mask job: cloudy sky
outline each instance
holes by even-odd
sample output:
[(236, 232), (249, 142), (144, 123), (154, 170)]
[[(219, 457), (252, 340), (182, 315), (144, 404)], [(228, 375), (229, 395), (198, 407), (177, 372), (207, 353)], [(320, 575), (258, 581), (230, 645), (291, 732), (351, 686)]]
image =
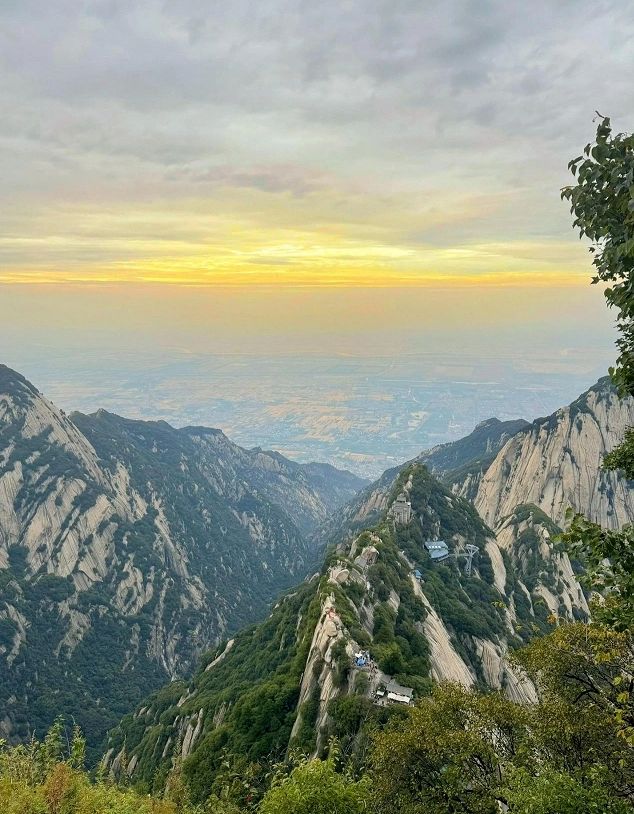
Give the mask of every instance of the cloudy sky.
[[(237, 440), (335, 461), (376, 452), (367, 439), (382, 439), (381, 463), (467, 432), (482, 417), (546, 414), (590, 385), (614, 359), (615, 326), (598, 287), (591, 287), (587, 246), (576, 238), (558, 190), (570, 180), (566, 165), (593, 136), (595, 110), (611, 116), (616, 129), (634, 130), (634, 5), (622, 0), (444, 0), (263, 0), (0, 0), (0, 360), (22, 371), (66, 410), (107, 408), (124, 414), (225, 427)], [(407, 449), (392, 447), (401, 427), (407, 427)]]
[(576, 285), (588, 281), (586, 248), (575, 239), (557, 190), (567, 182), (566, 162), (592, 137), (594, 109), (611, 116), (617, 129), (634, 128), (634, 6), (622, 0), (485, 1), (365, 0), (267, 0), (261, 3), (182, 0), (0, 0), (0, 283), (138, 282), (219, 285), (265, 284), (320, 285)]

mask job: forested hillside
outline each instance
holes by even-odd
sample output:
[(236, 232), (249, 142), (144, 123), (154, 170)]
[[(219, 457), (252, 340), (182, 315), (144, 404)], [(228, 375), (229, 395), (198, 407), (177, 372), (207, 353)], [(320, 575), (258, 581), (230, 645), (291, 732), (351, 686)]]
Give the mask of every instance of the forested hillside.
[(13, 741), (44, 733), (58, 713), (73, 717), (81, 726), (93, 751), (108, 730), (149, 691), (192, 669), (200, 653), (243, 625), (263, 615), (278, 592), (301, 579), (322, 554), (309, 537), (314, 528), (364, 481), (331, 468), (300, 466), (274, 453), (243, 450), (217, 430), (202, 428), (175, 429), (164, 422), (130, 421), (102, 411), (92, 416), (63, 414), (19, 374), (0, 366), (0, 733)]
[[(433, 680), (455, 680), (464, 686), (499, 689), (516, 702), (535, 698), (535, 689), (509, 664), (508, 651), (552, 629), (555, 619), (586, 618), (587, 605), (565, 554), (556, 552), (549, 535), (556, 529), (534, 506), (507, 520), (503, 547), (481, 520), (472, 505), (443, 486), (419, 463), (402, 469), (389, 496), (390, 505), (403, 489), (411, 502), (412, 517), (405, 523), (396, 523), (386, 512), (380, 521), (333, 549), (320, 573), (281, 600), (267, 621), (237, 635), (204, 658), (192, 682), (172, 684), (150, 697), (110, 735), (106, 763), (110, 769), (148, 790), (159, 791), (176, 760), (182, 762), (182, 771), (196, 800), (206, 799), (225, 775), (227, 760), (233, 771), (283, 758), (289, 748), (320, 754), (332, 736), (346, 745), (346, 759), (357, 765), (364, 761), (370, 731), (403, 713), (398, 705), (379, 703), (380, 693), (392, 680), (412, 689), (417, 699), (429, 694)], [(425, 542), (446, 539), (451, 557), (433, 562)], [(472, 574), (465, 574), (467, 545), (474, 546)], [(356, 666), (355, 653), (368, 651), (369, 659), (362, 667)], [(550, 596), (558, 596), (557, 608), (549, 608)]]

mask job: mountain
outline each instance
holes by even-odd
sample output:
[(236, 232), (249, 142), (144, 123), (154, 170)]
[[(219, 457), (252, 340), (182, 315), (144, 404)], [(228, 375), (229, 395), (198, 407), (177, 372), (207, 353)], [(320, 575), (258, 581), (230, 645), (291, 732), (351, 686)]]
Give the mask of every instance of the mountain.
[(631, 484), (615, 473), (603, 471), (601, 465), (604, 456), (620, 442), (627, 427), (634, 425), (634, 398), (620, 399), (608, 378), (604, 378), (568, 406), (545, 418), (539, 418), (511, 437), (488, 465), (483, 465), (480, 472), (467, 474), (463, 479), (453, 478), (454, 488), (462, 494), (473, 496), (474, 504), (485, 521), (494, 526), (520, 503), (533, 503), (555, 522), (562, 525), (567, 507), (583, 512), (592, 520), (606, 527), (615, 528), (634, 520), (634, 491)]
[[(553, 540), (561, 533), (561, 529), (534, 504), (519, 504), (511, 514), (501, 519), (495, 530), (495, 539), (503, 555), (504, 575), (508, 585), (510, 571), (512, 575), (519, 576), (526, 599), (534, 606), (535, 600), (544, 602), (551, 616), (569, 620), (582, 620), (588, 618), (589, 608), (584, 594), (579, 585), (577, 578), (582, 571), (579, 563), (571, 562), (567, 555), (553, 545)], [(501, 588), (500, 570), (494, 569), (499, 580), (497, 584)]]
[[(501, 688), (513, 699), (534, 699), (534, 687), (515, 670), (507, 658), (510, 649), (551, 628), (555, 618), (586, 618), (587, 604), (566, 554), (557, 552), (551, 539), (558, 529), (537, 507), (523, 506), (501, 527), (498, 538), (482, 521), (472, 504), (438, 481), (419, 461), (397, 472), (379, 519), (351, 537), (345, 535), (328, 557), (321, 572), (281, 599), (267, 620), (242, 632), (205, 656), (191, 682), (175, 682), (149, 697), (111, 733), (104, 763), (114, 772), (125, 773), (144, 791), (160, 788), (172, 766), (180, 762), (196, 799), (204, 800), (228, 765), (237, 773), (282, 757), (291, 745), (315, 755), (333, 734), (341, 740), (345, 759), (355, 760), (367, 739), (367, 732), (399, 714), (399, 704), (385, 704), (385, 689), (393, 680), (419, 697), (428, 692), (431, 680), (453, 680), (465, 685)], [(411, 505), (411, 516), (396, 524), (390, 509), (402, 491)], [(450, 557), (433, 560), (426, 542), (444, 539)], [(369, 651), (370, 663), (358, 666), (355, 654)], [(473, 554), (470, 574), (466, 566), (469, 545)]]
[(300, 580), (321, 554), (310, 540), (311, 531), (365, 482), (348, 473), (317, 465), (299, 465), (276, 453), (241, 449), (218, 430), (196, 427), (176, 429), (163, 422), (131, 421), (103, 411), (65, 416), (20, 374), (0, 365), (0, 735), (16, 740), (45, 731), (55, 714), (74, 716), (95, 748), (107, 730), (151, 690), (192, 669), (201, 652), (241, 626), (261, 616), (279, 591)]
[[(522, 419), (503, 421), (493, 418), (482, 422), (467, 436), (456, 441), (443, 444), (421, 452), (414, 460), (422, 463), (443, 482), (451, 486), (455, 483), (459, 485), (461, 495), (471, 500), (475, 497), (478, 488), (470, 488), (473, 483), (479, 483), (479, 476), (490, 464), (507, 441), (523, 429), (529, 426), (529, 422)], [(369, 522), (377, 519), (387, 507), (389, 494), (403, 467), (394, 467), (385, 471), (379, 479), (358, 492), (356, 496), (322, 526), (321, 533), (327, 539), (337, 539), (346, 533), (350, 534)]]
[[(583, 512), (594, 521), (612, 529), (634, 520), (634, 492), (632, 485), (617, 473), (602, 471), (603, 456), (619, 444), (627, 427), (634, 426), (634, 398), (620, 399), (609, 378), (604, 377), (569, 405), (530, 423), (521, 419), (503, 422), (493, 418), (481, 423), (465, 438), (423, 451), (414, 460), (422, 462), (451, 490), (473, 502), (482, 518), (493, 528), (519, 505), (531, 503), (538, 507), (557, 525), (563, 525), (567, 508)], [(364, 488), (322, 527), (328, 539), (356, 531), (363, 523), (377, 518), (386, 507), (388, 496), (400, 470), (398, 466), (385, 472), (380, 479)]]
[(416, 459), (422, 462), (438, 477), (446, 482), (460, 482), (473, 472), (477, 472), (487, 467), (510, 438), (529, 426), (529, 422), (522, 419), (502, 421), (496, 418), (491, 418), (478, 424), (470, 434), (459, 440), (443, 444), (422, 452)]
[(508, 657), (511, 650), (563, 620), (587, 620), (589, 604), (576, 578), (580, 568), (555, 542), (568, 505), (614, 524), (634, 520), (632, 485), (613, 474), (597, 473), (603, 456), (634, 421), (633, 402), (619, 400), (608, 381), (602, 380), (571, 405), (533, 423), (485, 421), (467, 438), (426, 451), (403, 467), (392, 469), (361, 491), (320, 528), (332, 547), (321, 572), (282, 598), (266, 621), (243, 631), (206, 654), (190, 682), (174, 682), (150, 696), (111, 733), (103, 764), (146, 790), (161, 788), (173, 766), (180, 766), (196, 798), (202, 800), (226, 776), (248, 776), (257, 785), (257, 774), (294, 747), (316, 755), (332, 735), (339, 739), (344, 760), (361, 765), (369, 732), (388, 723), (403, 707), (386, 701), (386, 686), (401, 700), (426, 694), (432, 681), (446, 679), (466, 685), (500, 689), (516, 701), (535, 698), (535, 688), (515, 669)]

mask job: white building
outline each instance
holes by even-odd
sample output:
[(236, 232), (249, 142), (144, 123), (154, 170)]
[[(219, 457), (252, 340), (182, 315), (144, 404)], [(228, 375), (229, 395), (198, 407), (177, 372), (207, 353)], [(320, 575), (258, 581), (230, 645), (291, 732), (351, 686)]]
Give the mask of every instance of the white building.
[(392, 701), (408, 705), (412, 702), (413, 694), (413, 689), (399, 685), (396, 681), (392, 680), (388, 684), (386, 689), (387, 691), (387, 698)]

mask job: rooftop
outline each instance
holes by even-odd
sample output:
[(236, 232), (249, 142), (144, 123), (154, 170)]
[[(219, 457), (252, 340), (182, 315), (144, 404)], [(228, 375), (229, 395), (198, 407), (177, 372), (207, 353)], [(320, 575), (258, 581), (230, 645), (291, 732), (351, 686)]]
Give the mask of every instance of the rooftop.
[(425, 548), (431, 556), (432, 560), (441, 559), (449, 556), (449, 548), (446, 542), (442, 540), (435, 540), (433, 541), (428, 541), (424, 543)]
[(400, 695), (405, 696), (411, 699), (414, 692), (413, 688), (405, 687), (399, 684), (395, 681), (391, 680), (388, 684), (386, 689), (388, 694), (392, 693)]

